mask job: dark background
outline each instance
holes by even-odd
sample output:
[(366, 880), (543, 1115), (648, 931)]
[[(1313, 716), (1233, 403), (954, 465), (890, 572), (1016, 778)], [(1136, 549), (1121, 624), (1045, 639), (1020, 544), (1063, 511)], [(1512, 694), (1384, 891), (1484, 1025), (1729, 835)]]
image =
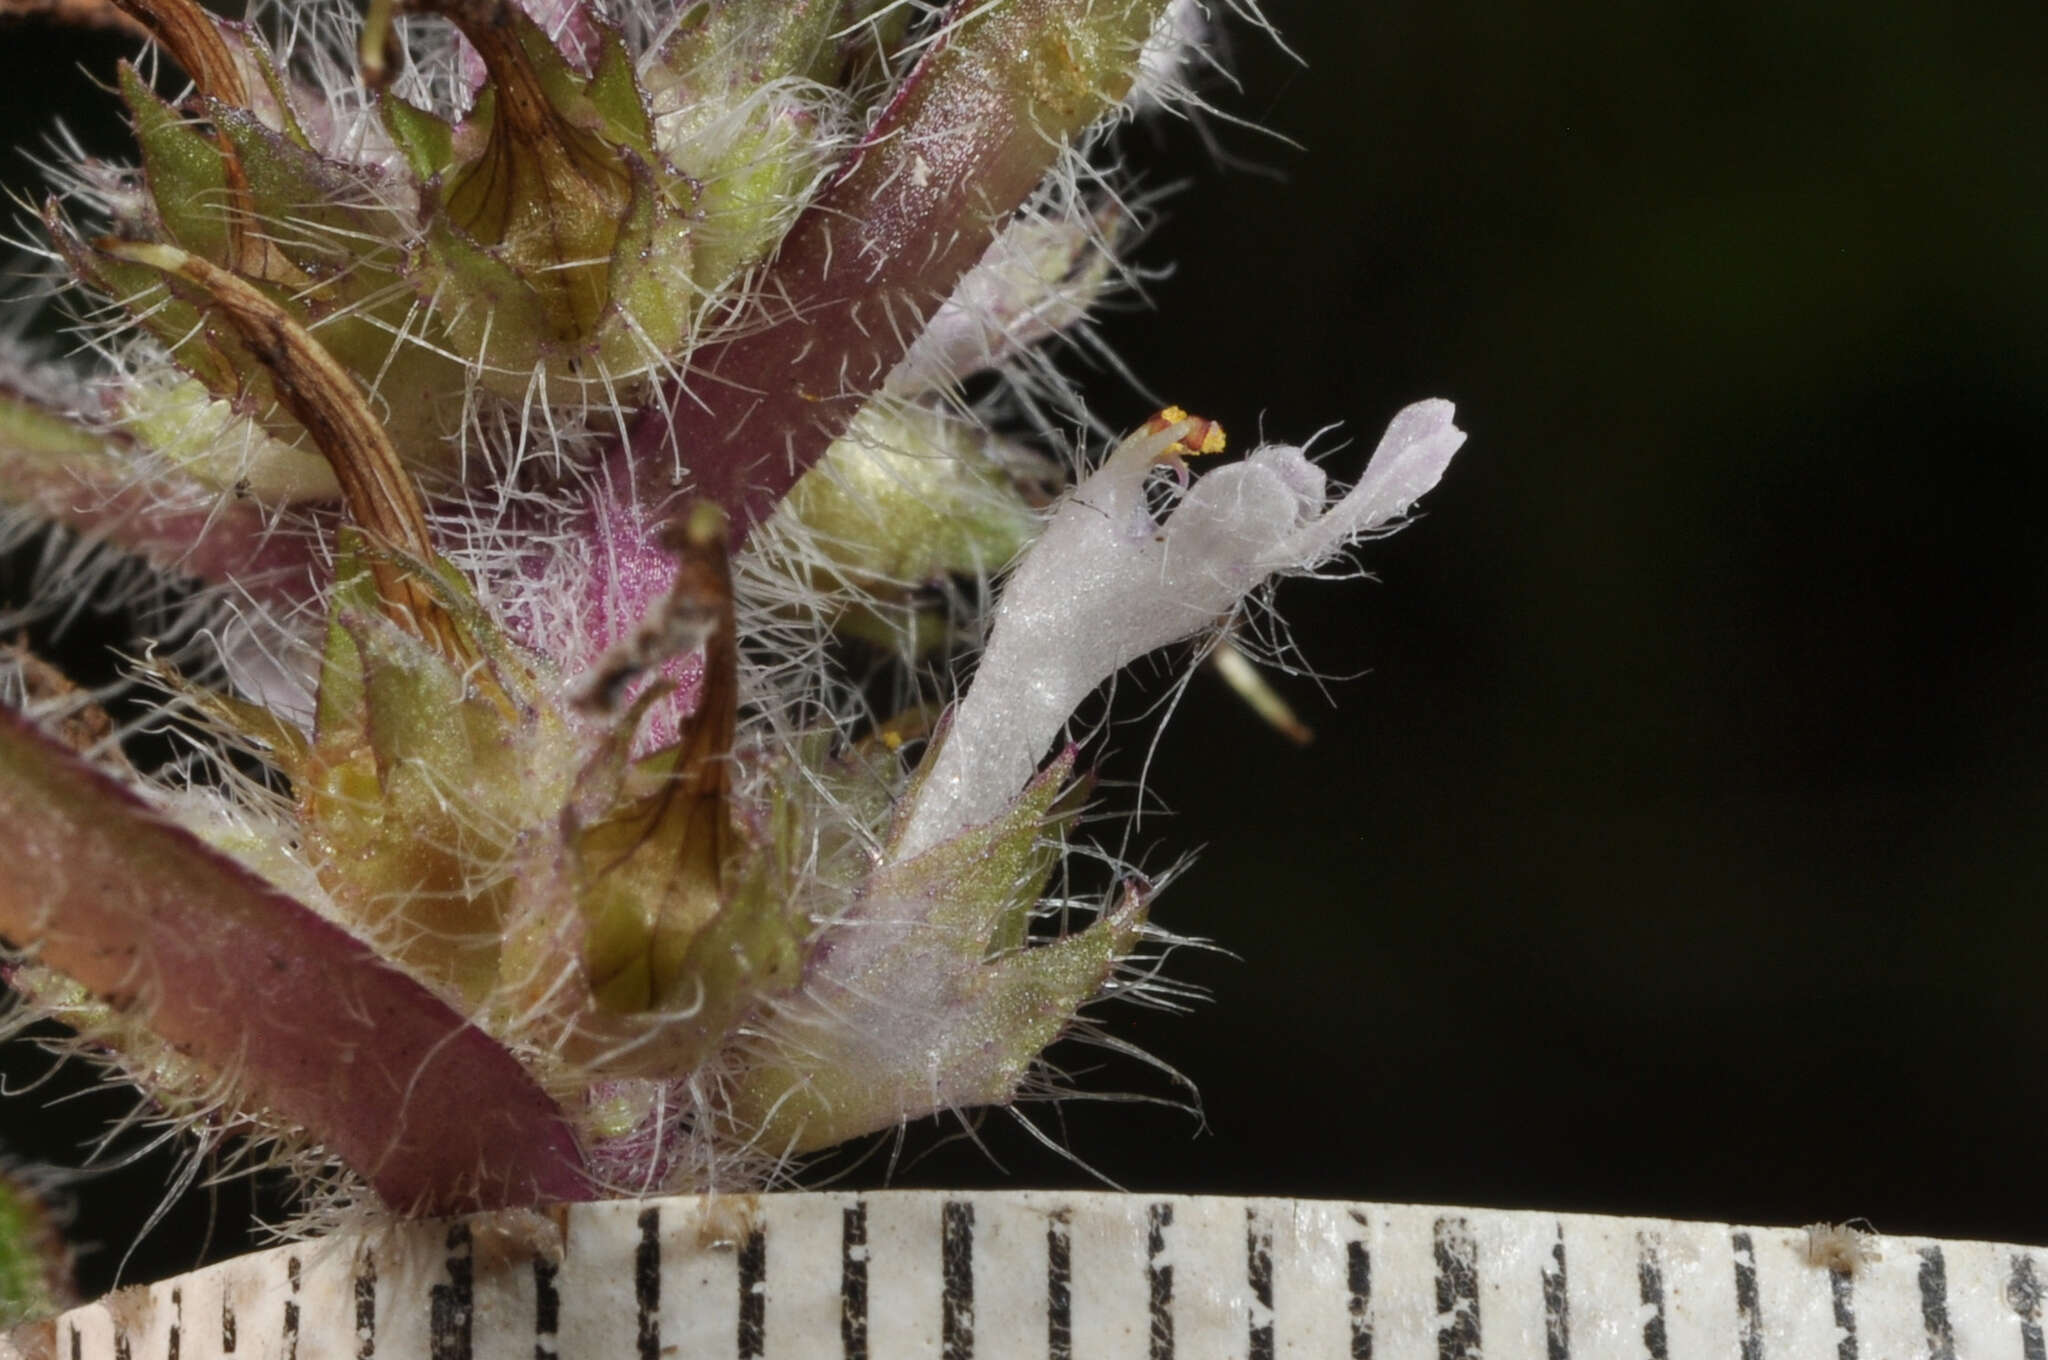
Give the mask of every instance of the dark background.
[[(1355, 442), (1332, 465), (1350, 476), (1392, 412), (1419, 396), (1453, 397), (1472, 439), (1414, 527), (1365, 555), (1380, 584), (1293, 584), (1279, 598), (1305, 658), (1335, 682), (1281, 681), (1320, 735), (1300, 753), (1259, 727), (1206, 675), (1189, 688), (1150, 773), (1173, 814), (1144, 823), (1153, 864), (1201, 846), (1201, 861), (1160, 904), (1160, 921), (1239, 956), (1181, 952), (1172, 971), (1215, 997), (1183, 1018), (1111, 1010), (1108, 1026), (1184, 1071), (1202, 1090), (1205, 1118), (1129, 1103), (1033, 1111), (1085, 1163), (1123, 1187), (1537, 1207), (1786, 1223), (1865, 1216), (1882, 1231), (2048, 1240), (2039, 1169), (2048, 1132), (2048, 844), (2043, 432), (2048, 425), (2048, 11), (2037, 5), (1761, 0), (1669, 4), (1271, 1), (1267, 8), (1307, 66), (1241, 33), (1242, 94), (1223, 104), (1303, 146), (1212, 123), (1226, 154), (1266, 170), (1219, 170), (1189, 130), (1132, 139), (1158, 182), (1190, 176), (1145, 255), (1180, 269), (1153, 290), (1160, 310), (1113, 317), (1107, 334), (1155, 392), (1250, 434), (1297, 438), (1339, 420)], [(897, 1184), (1090, 1185), (997, 1114), (981, 1123), (983, 1148), (916, 1130)], [(80, 108), (94, 97), (68, 63), (121, 48), (0, 29), (0, 85)], [(155, 1200), (167, 1161), (78, 1185), (81, 1235), (122, 1242)], [(0, 1115), (18, 1152), (65, 1161), (105, 1098), (46, 1115), (31, 1096)], [(208, 1212), (202, 1196), (138, 1251), (131, 1279), (190, 1264)], [(1172, 1094), (1162, 1079), (1072, 1045), (1057, 1052), (1085, 1090)], [(1142, 417), (1147, 399), (1104, 379), (1100, 409), (1116, 425)], [(220, 1199), (221, 1251), (248, 1209), (234, 1189)], [(1107, 773), (1135, 775), (1144, 737), (1131, 729)], [(878, 1180), (889, 1150), (850, 1174)]]

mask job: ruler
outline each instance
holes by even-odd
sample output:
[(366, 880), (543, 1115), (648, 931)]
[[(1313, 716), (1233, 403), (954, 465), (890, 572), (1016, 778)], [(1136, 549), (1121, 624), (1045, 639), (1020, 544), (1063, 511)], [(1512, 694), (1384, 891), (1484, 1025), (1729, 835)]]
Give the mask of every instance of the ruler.
[(16, 1354), (66, 1360), (1000, 1360), (1260, 1360), (1309, 1356), (1343, 1360), (1568, 1360), (1579, 1357), (1859, 1360), (2048, 1360), (2042, 1324), (2048, 1250), (2007, 1245), (1549, 1213), (1311, 1201), (1109, 1194), (884, 1192), (779, 1194), (607, 1202), (346, 1234), (268, 1250), (150, 1286), (137, 1286), (13, 1335)]

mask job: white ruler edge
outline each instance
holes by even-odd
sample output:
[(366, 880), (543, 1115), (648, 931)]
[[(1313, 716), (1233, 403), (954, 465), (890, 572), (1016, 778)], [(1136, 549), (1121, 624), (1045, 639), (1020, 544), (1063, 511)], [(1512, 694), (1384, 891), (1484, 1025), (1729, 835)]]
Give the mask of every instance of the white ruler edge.
[(281, 1247), (116, 1295), (0, 1340), (0, 1353), (65, 1360), (1000, 1360), (1261, 1360), (1312, 1356), (1343, 1360), (1685, 1360), (1707, 1356), (1743, 1360), (2042, 1360), (2048, 1249), (1880, 1236), (1813, 1241), (1808, 1231), (1536, 1212), (1287, 1200), (1024, 1192), (789, 1193), (611, 1202), (334, 1237)]

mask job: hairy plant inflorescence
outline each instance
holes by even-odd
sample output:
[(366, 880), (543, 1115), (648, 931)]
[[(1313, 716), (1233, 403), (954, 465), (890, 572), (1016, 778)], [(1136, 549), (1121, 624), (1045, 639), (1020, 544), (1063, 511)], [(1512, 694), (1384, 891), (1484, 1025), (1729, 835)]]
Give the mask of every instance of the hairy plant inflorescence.
[[(939, 1111), (1009, 1104), (1048, 1085), (1038, 1055), (1099, 998), (1158, 986), (1153, 878), (1112, 854), (1072, 730), (1076, 707), (1131, 661), (1177, 643), (1203, 650), (1277, 577), (1336, 569), (1432, 486), (1463, 439), (1444, 401), (1398, 414), (1359, 484), (1337, 496), (1301, 448), (1272, 444), (1195, 476), (1188, 460), (1222, 451), (1221, 428), (1173, 408), (1091, 422), (1047, 356), (1122, 285), (1137, 217), (1107, 143), (1122, 121), (1187, 105), (1222, 13), (1188, 0), (383, 0), (279, 0), (231, 23), (182, 0), (118, 0), (153, 41), (118, 81), (141, 163), (66, 162), (32, 226), (80, 345), (56, 358), (15, 339), (0, 354), (0, 534), (44, 544), (31, 615), (121, 593), (157, 602), (133, 675), (189, 755), (138, 771), (93, 697), (18, 648), (0, 680), (0, 926), (21, 1017), (55, 1018), (205, 1144), (247, 1137), (308, 1168), (325, 1199), (424, 1215), (616, 1194), (774, 1184), (811, 1151)], [(1069, 482), (1062, 432), (1134, 429)], [(1063, 872), (1070, 850), (1110, 865), (1102, 893)]]

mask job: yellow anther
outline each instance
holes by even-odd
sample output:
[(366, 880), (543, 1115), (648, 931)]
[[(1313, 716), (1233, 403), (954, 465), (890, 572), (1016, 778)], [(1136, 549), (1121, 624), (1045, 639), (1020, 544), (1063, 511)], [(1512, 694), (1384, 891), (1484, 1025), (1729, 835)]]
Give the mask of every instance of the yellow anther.
[(1223, 427), (1215, 421), (1191, 415), (1179, 406), (1167, 406), (1146, 421), (1146, 429), (1157, 434), (1174, 425), (1191, 422), (1192, 427), (1162, 453), (1162, 460), (1219, 453), (1226, 449), (1226, 436)]

